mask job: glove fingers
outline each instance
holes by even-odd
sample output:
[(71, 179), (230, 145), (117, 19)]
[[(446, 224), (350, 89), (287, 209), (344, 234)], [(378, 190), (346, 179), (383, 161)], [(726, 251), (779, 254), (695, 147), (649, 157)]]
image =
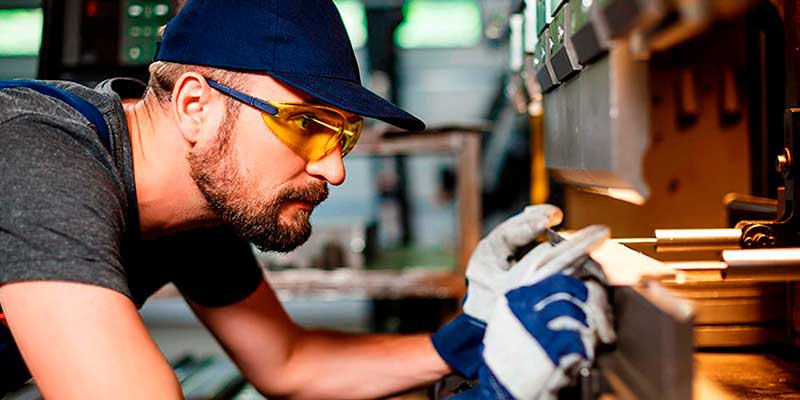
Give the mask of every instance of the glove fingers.
[[(582, 330), (560, 329), (553, 329), (548, 324), (544, 323), (537, 312), (532, 312), (531, 308), (523, 308), (515, 307), (509, 304), (509, 310), (513, 316), (535, 340), (540, 346), (550, 360), (555, 365), (559, 365), (563, 357), (572, 354), (576, 354), (584, 357), (588, 357), (587, 350), (581, 335)], [(520, 349), (507, 349), (508, 343), (500, 344), (495, 342), (492, 346), (501, 346), (506, 351), (512, 354)], [(499, 327), (492, 327), (492, 322), (487, 329), (487, 336), (490, 330)], [(487, 346), (485, 351), (489, 350), (488, 344), (485, 337), (483, 345)], [(497, 351), (497, 347), (492, 349)]]
[[(548, 303), (537, 313), (537, 317), (539, 318), (553, 330), (568, 329), (574, 330), (583, 327), (588, 328), (587, 316), (583, 309), (569, 300), (565, 299), (560, 299)], [(567, 323), (565, 322), (553, 321), (558, 318), (572, 319), (573, 323)]]
[(586, 285), (589, 292), (589, 300), (587, 303), (589, 314), (596, 328), (598, 336), (601, 342), (607, 344), (613, 343), (616, 339), (613, 323), (612, 315), (605, 288), (596, 282), (592, 281), (587, 281)]
[(571, 296), (578, 300), (585, 301), (588, 297), (588, 292), (587, 288), (583, 282), (573, 277), (561, 274), (554, 274), (535, 284), (518, 288), (507, 293), (506, 297), (509, 307), (527, 310), (528, 312), (533, 311), (537, 304), (552, 296), (561, 295)]
[(549, 242), (544, 242), (535, 247), (517, 262), (514, 267), (507, 272), (505, 285), (504, 287), (506, 291), (522, 286), (524, 282), (525, 277), (533, 271), (538, 270), (542, 264), (541, 265), (541, 260), (548, 260), (549, 258), (548, 253), (553, 250), (553, 245)]
[(544, 233), (544, 230), (561, 222), (563, 218), (563, 214), (559, 208), (551, 205), (538, 205), (528, 207), (522, 212), (506, 221), (492, 231), (485, 239), (496, 257), (505, 259), (511, 256), (520, 248), (528, 244)]
[(531, 283), (535, 282), (543, 277), (562, 272), (566, 268), (572, 265), (580, 258), (589, 254), (609, 237), (609, 229), (601, 225), (593, 225), (581, 230), (573, 236), (555, 246), (546, 253), (542, 255), (539, 268), (535, 270), (531, 269), (523, 279), (523, 283)]
[(517, 264), (524, 265), (531, 265), (535, 269), (542, 265), (542, 261), (547, 261), (553, 256), (548, 256), (548, 252), (549, 254), (555, 246), (552, 242), (543, 242), (535, 247), (521, 258)]
[(548, 204), (543, 204), (541, 205), (534, 205), (528, 206), (523, 210), (523, 214), (532, 216), (528, 218), (535, 218), (543, 221), (547, 228), (560, 224), (563, 220), (563, 212), (559, 207)]
[(580, 355), (588, 360), (594, 360), (595, 348), (598, 342), (598, 336), (594, 327), (587, 326), (589, 321), (582, 322), (567, 316), (558, 316), (548, 323), (548, 328), (555, 332), (572, 332), (577, 334), (582, 342), (586, 353)]
[(551, 336), (546, 343), (545, 351), (551, 359), (555, 365), (561, 365), (564, 357), (575, 355), (584, 358), (588, 357), (586, 348), (579, 332), (566, 330), (560, 330), (558, 331), (549, 331)]

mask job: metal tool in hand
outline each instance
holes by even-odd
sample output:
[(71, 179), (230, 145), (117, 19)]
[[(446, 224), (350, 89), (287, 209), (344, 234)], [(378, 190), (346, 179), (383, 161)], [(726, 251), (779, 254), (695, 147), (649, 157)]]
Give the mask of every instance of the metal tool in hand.
[[(572, 268), (572, 272), (570, 275), (580, 279), (595, 279), (604, 286), (608, 286), (608, 280), (600, 264), (591, 258), (589, 253), (578, 258), (571, 264), (565, 267), (566, 270)], [(550, 243), (557, 244), (567, 240), (557, 232), (551, 229), (547, 229), (546, 235)]]

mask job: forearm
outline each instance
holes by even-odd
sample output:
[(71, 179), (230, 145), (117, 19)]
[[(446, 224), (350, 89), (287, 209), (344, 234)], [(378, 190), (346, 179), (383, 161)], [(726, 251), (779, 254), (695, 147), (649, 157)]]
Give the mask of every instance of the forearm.
[(428, 334), (408, 335), (357, 335), (320, 331), (307, 331), (297, 337), (290, 356), (280, 374), (268, 374), (270, 382), (265, 382), (269, 387), (261, 388), (265, 392), (274, 394), (273, 388), (277, 385), (286, 397), (302, 399), (368, 399), (382, 397), (432, 383), (452, 372), (435, 350)]

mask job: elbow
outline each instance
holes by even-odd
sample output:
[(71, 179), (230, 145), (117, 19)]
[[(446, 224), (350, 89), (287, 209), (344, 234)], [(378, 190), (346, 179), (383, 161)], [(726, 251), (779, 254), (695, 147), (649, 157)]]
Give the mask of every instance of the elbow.
[(297, 399), (298, 397), (296, 392), (285, 387), (281, 387), (270, 382), (265, 382), (253, 381), (249, 381), (260, 395), (271, 400)]
[(310, 398), (319, 399), (319, 397), (309, 397), (307, 393), (310, 386), (309, 377), (303, 373), (308, 371), (297, 362), (297, 349), (300, 345), (304, 331), (299, 330), (288, 346), (289, 351), (280, 357), (281, 361), (276, 360), (268, 366), (262, 365), (256, 368), (249, 368), (245, 370), (245, 377), (261, 395), (271, 400), (284, 399), (301, 399)]
[(269, 371), (260, 372), (257, 376), (248, 377), (248, 380), (261, 395), (271, 400), (286, 399), (290, 399), (294, 400), (301, 399), (321, 399), (317, 396), (309, 395), (310, 382), (303, 383), (304, 379), (300, 376), (296, 374), (292, 374), (290, 368), (286, 367), (278, 369), (276, 368)]
[(260, 388), (257, 388), (258, 393), (264, 397), (269, 399), (272, 400), (286, 400), (295, 398), (290, 395), (283, 394), (279, 394), (269, 390), (264, 390)]

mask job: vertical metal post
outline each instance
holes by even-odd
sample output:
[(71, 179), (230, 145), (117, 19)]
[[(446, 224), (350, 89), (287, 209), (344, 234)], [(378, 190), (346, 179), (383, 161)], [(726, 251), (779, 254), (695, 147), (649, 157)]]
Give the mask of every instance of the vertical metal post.
[(458, 207), (459, 217), (459, 234), (460, 240), (458, 252), (459, 273), (464, 276), (467, 263), (482, 234), (481, 218), (482, 212), (480, 174), (480, 135), (476, 133), (464, 133), (457, 136), (453, 135), (453, 140), (460, 140), (457, 164), (458, 173), (457, 188), (457, 198), (460, 203)]

